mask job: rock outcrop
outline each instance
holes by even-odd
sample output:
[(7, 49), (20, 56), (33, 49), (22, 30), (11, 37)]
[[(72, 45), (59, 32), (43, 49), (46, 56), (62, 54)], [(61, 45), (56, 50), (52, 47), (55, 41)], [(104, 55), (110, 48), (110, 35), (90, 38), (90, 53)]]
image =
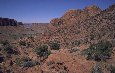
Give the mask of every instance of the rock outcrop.
[(97, 15), (95, 14), (99, 14), (102, 10), (98, 7), (94, 5), (86, 7), (82, 10), (80, 9), (74, 10), (76, 9), (71, 9), (66, 12), (63, 16), (59, 18), (55, 18), (51, 20), (50, 24), (52, 24), (53, 26), (57, 25), (55, 26), (59, 25), (63, 25), (62, 26), (64, 25), (69, 26), (67, 25), (71, 25), (75, 23), (80, 22), (91, 17)]
[(63, 19), (57, 18), (55, 18), (51, 20), (50, 23), (54, 26), (58, 26), (62, 24), (63, 23)]

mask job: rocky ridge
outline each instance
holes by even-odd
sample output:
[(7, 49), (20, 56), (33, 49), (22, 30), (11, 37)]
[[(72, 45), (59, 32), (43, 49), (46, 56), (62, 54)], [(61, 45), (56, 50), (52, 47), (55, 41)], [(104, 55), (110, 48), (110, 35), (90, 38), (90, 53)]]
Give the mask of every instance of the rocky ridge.
[(50, 23), (55, 26), (57, 25), (58, 27), (60, 25), (65, 26), (63, 25), (67, 26), (71, 26), (71, 25), (76, 23), (79, 22), (84, 21), (84, 20), (96, 15), (97, 14), (99, 14), (102, 10), (98, 7), (96, 5), (92, 5), (92, 6), (85, 7), (83, 10), (79, 9), (75, 10), (77, 9), (71, 9), (66, 12), (62, 17), (58, 18), (56, 18), (52, 19)]

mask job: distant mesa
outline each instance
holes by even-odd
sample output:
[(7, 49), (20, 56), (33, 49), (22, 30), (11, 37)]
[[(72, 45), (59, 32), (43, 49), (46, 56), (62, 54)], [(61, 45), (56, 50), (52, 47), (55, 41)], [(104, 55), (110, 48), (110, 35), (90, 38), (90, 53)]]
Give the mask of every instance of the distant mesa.
[(21, 22), (17, 22), (17, 21), (13, 19), (5, 18), (0, 17), (0, 26), (12, 26), (23, 25), (23, 23)]

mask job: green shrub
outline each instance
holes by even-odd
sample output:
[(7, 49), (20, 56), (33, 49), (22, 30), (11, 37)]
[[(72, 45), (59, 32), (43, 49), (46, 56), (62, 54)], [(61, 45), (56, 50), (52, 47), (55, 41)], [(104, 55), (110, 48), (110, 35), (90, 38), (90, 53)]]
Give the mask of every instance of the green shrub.
[(12, 48), (14, 48), (14, 47), (10, 45), (5, 45), (7, 46), (4, 46), (2, 50), (6, 53), (9, 54), (15, 54), (16, 55), (20, 53)]
[(19, 53), (12, 48), (14, 48), (6, 39), (5, 41), (1, 41), (0, 44), (4, 45), (1, 47), (1, 51), (5, 52), (3, 53), (12, 54), (17, 54)]
[(16, 65), (21, 66), (22, 66), (23, 60), (20, 58), (16, 58), (15, 61)]
[(48, 46), (46, 45), (41, 45), (35, 48), (35, 50), (36, 54), (40, 56), (41, 57), (49, 57), (47, 56), (51, 54), (52, 53), (48, 50)]
[(5, 73), (14, 73), (12, 69), (8, 69), (8, 71), (7, 69)]
[(28, 57), (24, 57), (22, 58), (16, 58), (15, 61), (16, 65), (21, 66), (22, 66), (24, 62), (27, 62), (32, 60)]
[(28, 62), (23, 62), (23, 67), (32, 67), (38, 65), (40, 65), (40, 63), (36, 61), (26, 61)]
[(8, 45), (9, 45), (9, 44), (8, 40), (3, 40), (5, 41), (0, 41), (0, 44), (4, 45), (2, 46)]
[(110, 66), (108, 70), (111, 72), (109, 73), (115, 73), (115, 66), (111, 65)]
[(31, 42), (21, 41), (19, 43), (20, 46), (32, 47), (33, 46)]
[(20, 66), (21, 67), (32, 67), (39, 64), (37, 61), (33, 61), (29, 58), (28, 57), (25, 57), (21, 58), (16, 58), (15, 61), (16, 65)]
[(52, 50), (59, 50), (60, 48), (60, 43), (57, 41), (53, 41), (52, 43), (51, 41), (49, 45)]
[(0, 62), (1, 64), (4, 60), (4, 57), (2, 56), (0, 56)]
[(91, 73), (103, 73), (101, 68), (97, 65), (93, 68), (93, 69)]
[(115, 67), (112, 67), (110, 71), (112, 72), (110, 73), (115, 73)]
[(27, 38), (30, 39), (33, 43), (35, 40), (33, 39), (35, 38), (31, 36)]
[(38, 62), (32, 61), (26, 61), (28, 62), (24, 62), (22, 66), (25, 67), (32, 67), (38, 64), (36, 63)]
[(19, 52), (13, 49), (15, 48), (6, 40), (5, 41), (1, 41), (0, 44), (4, 45), (1, 47), (1, 51), (8, 54), (15, 54), (15, 55), (19, 54)]
[(26, 42), (24, 41), (20, 41), (19, 44), (21, 46), (26, 46)]
[(28, 57), (23, 57), (22, 60), (25, 62), (30, 61), (32, 60)]
[(13, 48), (12, 50), (13, 47), (9, 45), (10, 46), (5, 46), (4, 49), (4, 51), (8, 53), (9, 54), (13, 54), (14, 52)]
[(100, 61), (105, 60), (111, 57), (112, 51), (113, 51), (111, 43), (107, 42), (108, 41), (104, 42), (102, 41), (96, 44), (91, 45), (90, 47), (84, 50), (83, 49), (83, 53), (87, 56), (86, 58), (87, 60), (91, 60)]

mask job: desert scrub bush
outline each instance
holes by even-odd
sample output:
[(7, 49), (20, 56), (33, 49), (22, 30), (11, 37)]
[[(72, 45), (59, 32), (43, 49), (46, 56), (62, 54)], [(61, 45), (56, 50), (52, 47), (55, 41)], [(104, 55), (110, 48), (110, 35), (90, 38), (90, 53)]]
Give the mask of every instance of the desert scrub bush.
[(105, 61), (106, 59), (110, 58), (112, 53), (114, 53), (111, 51), (113, 51), (111, 43), (110, 43), (107, 41), (101, 41), (96, 44), (92, 44), (91, 46), (88, 46), (90, 47), (86, 49), (81, 52), (84, 53), (86, 55), (86, 59), (89, 60), (101, 61)]
[(26, 42), (24, 41), (19, 41), (19, 45), (22, 46), (26, 46)]
[(16, 58), (15, 61), (16, 65), (22, 67), (32, 67), (39, 64), (37, 61), (34, 61), (27, 57), (22, 57), (24, 58)]
[(49, 45), (52, 51), (53, 50), (59, 50), (60, 48), (60, 42), (58, 41), (51, 41), (49, 44)]
[(10, 45), (12, 44), (10, 43), (6, 40), (4, 41), (3, 41), (0, 43), (4, 46), (1, 47), (1, 51), (4, 53), (11, 54), (15, 54), (16, 56), (19, 52), (15, 50), (14, 51), (14, 46)]
[(8, 71), (7, 69), (5, 73), (14, 73), (12, 69), (8, 69)]
[(115, 66), (111, 66), (111, 70), (110, 71), (111, 73), (115, 73)]
[(2, 56), (0, 56), (0, 62), (1, 64), (4, 60), (4, 57)]
[(21, 58), (16, 58), (15, 61), (16, 65), (21, 66), (22, 62), (23, 62)]
[(24, 62), (32, 61), (31, 60), (31, 59), (27, 57), (23, 57), (21, 58), (16, 58), (15, 61), (16, 65), (21, 66), (23, 66)]
[(38, 62), (34, 61), (26, 61), (28, 62), (24, 62), (22, 66), (25, 67), (32, 67), (38, 65)]
[(19, 41), (19, 45), (22, 46), (31, 47), (32, 45), (32, 43), (30, 42), (23, 41)]
[(110, 64), (111, 65), (107, 65), (106, 67), (109, 72), (110, 70), (110, 73), (115, 73), (115, 66), (114, 66)]
[(100, 68), (98, 64), (96, 64), (96, 66), (92, 69), (91, 73), (103, 73), (102, 69)]
[(35, 54), (39, 55), (41, 57), (47, 57), (52, 53), (48, 50), (48, 46), (46, 45), (41, 45), (37, 47), (33, 50), (37, 53)]
[(3, 50), (4, 51), (9, 54), (13, 54), (14, 50), (12, 49), (13, 47), (9, 45), (7, 46), (5, 46)]
[(2, 51), (4, 51), (4, 53), (11, 54), (13, 54), (18, 55), (20, 53), (17, 51), (13, 49), (15, 48), (11, 45), (7, 45), (3, 47)]
[(0, 44), (4, 45), (2, 46), (8, 45), (9, 45), (9, 44), (8, 40), (3, 40), (5, 41), (0, 41)]
[(34, 37), (31, 36), (27, 38), (30, 39), (33, 43), (35, 41)]

